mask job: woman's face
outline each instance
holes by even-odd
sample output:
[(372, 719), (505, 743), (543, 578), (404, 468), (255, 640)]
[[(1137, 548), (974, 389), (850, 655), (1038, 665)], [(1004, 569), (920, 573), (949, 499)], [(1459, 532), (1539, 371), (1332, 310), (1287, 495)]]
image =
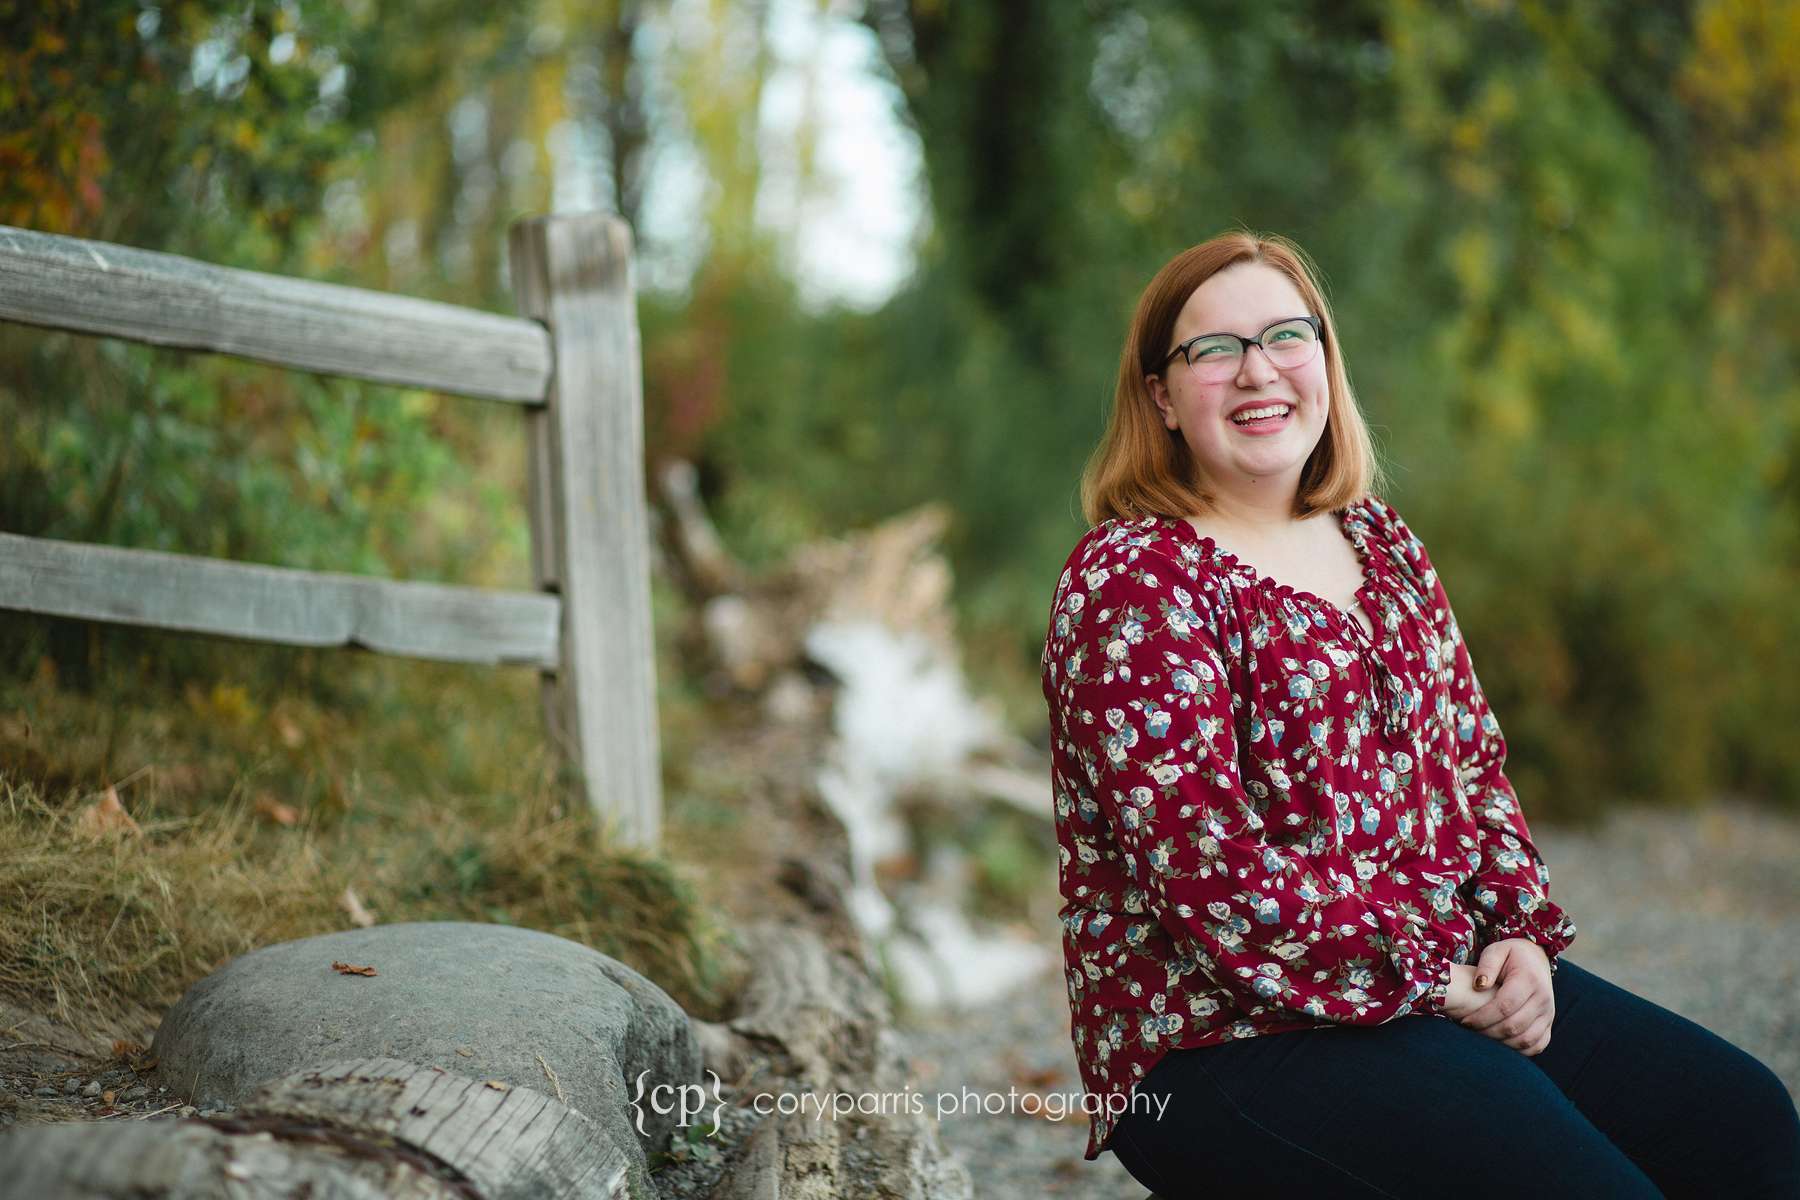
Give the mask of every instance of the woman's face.
[[(1146, 376), (1147, 385), (1168, 429), (1180, 431), (1206, 480), (1215, 487), (1271, 482), (1297, 489), (1301, 471), (1325, 430), (1329, 400), (1326, 349), (1322, 344), (1309, 362), (1293, 368), (1277, 368), (1257, 345), (1244, 352), (1236, 374), (1215, 382), (1201, 379), (1178, 354), (1159, 376)], [(1287, 276), (1264, 264), (1244, 261), (1216, 273), (1191, 294), (1176, 319), (1169, 349), (1197, 335), (1226, 331), (1253, 338), (1273, 322), (1310, 314), (1301, 296)], [(1246, 426), (1232, 422), (1232, 412), (1277, 404), (1292, 406), (1287, 416)]]

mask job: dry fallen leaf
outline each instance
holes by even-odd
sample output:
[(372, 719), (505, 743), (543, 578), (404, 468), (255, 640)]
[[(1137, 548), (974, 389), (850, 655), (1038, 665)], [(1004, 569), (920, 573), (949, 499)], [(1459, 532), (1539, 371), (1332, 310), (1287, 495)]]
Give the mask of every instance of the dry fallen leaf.
[(273, 720), (279, 737), (286, 746), (291, 749), (298, 749), (304, 743), (304, 734), (292, 719), (283, 714), (277, 714)]
[(1051, 1068), (1014, 1070), (1012, 1080), (1024, 1089), (1038, 1091), (1049, 1088), (1062, 1080), (1063, 1074), (1059, 1068)]
[(355, 965), (335, 960), (332, 965), (333, 969), (339, 973), (347, 975), (376, 976), (378, 972), (375, 967), (368, 965)]
[(97, 838), (113, 834), (141, 835), (142, 830), (121, 804), (115, 787), (109, 785), (102, 796), (82, 810), (76, 820), (77, 831), (84, 837)]
[(352, 887), (347, 886), (339, 899), (339, 904), (347, 913), (351, 921), (358, 926), (367, 928), (376, 923), (375, 918), (366, 909)]
[(254, 803), (255, 810), (261, 815), (270, 820), (287, 827), (293, 827), (298, 821), (300, 815), (294, 807), (278, 800), (266, 793), (260, 793)]
[(510, 1085), (494, 1078), (484, 1081), (487, 1087), (504, 1092), (510, 1091)]
[(137, 1075), (141, 1076), (151, 1071), (156, 1067), (158, 1059), (142, 1045), (133, 1040), (120, 1038), (113, 1041), (111, 1048), (113, 1060), (124, 1064)]
[(466, 1047), (457, 1047), (456, 1052), (459, 1056), (468, 1057), (473, 1057), (474, 1052), (470, 1049)]
[(102, 1092), (100, 1097), (103, 1105), (110, 1107), (114, 1104), (116, 1097), (116, 1091), (110, 1089)]

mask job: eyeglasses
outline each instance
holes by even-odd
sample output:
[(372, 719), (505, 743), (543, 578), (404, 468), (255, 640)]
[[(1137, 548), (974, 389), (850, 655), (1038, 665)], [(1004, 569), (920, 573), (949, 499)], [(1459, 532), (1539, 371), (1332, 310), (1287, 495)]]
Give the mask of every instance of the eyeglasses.
[(1198, 335), (1179, 344), (1165, 358), (1161, 366), (1165, 369), (1177, 355), (1182, 356), (1193, 371), (1203, 380), (1214, 382), (1234, 377), (1240, 370), (1250, 345), (1259, 345), (1272, 364), (1281, 370), (1303, 366), (1316, 355), (1322, 336), (1322, 324), (1318, 318), (1308, 315), (1274, 322), (1253, 339), (1227, 332)]

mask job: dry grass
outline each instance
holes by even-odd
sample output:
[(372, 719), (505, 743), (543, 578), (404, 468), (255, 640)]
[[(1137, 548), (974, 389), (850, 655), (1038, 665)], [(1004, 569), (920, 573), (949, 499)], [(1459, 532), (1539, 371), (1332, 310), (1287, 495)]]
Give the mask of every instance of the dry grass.
[(521, 808), (502, 826), (485, 828), (420, 802), (414, 836), (403, 846), (295, 827), (272, 837), (242, 799), (200, 816), (139, 816), (140, 832), (88, 836), (80, 830), (78, 803), (49, 804), (35, 789), (0, 779), (0, 989), (9, 999), (52, 1011), (61, 1022), (80, 1027), (86, 1018), (163, 1007), (228, 958), (259, 946), (351, 927), (340, 898), (349, 887), (380, 922), (457, 919), (518, 924), (573, 938), (629, 963), (658, 982), (692, 1013), (715, 1006), (721, 981), (715, 962), (730, 956), (718, 930), (702, 919), (689, 889), (667, 864), (648, 857), (604, 853), (593, 846), (591, 824), (581, 817)]
[[(0, 997), (78, 1028), (163, 1009), (195, 981), (238, 953), (271, 943), (352, 927), (340, 897), (350, 887), (379, 922), (453, 919), (513, 923), (580, 940), (644, 972), (695, 1016), (714, 1017), (742, 969), (725, 928), (709, 916), (679, 863), (605, 846), (584, 806), (564, 804), (536, 726), (535, 681), (527, 676), (471, 689), (466, 678), (428, 664), (353, 663), (373, 675), (354, 683), (350, 699), (324, 705), (286, 691), (257, 699), (249, 688), (224, 683), (175, 695), (65, 692), (48, 678), (0, 686)], [(141, 831), (93, 836), (82, 828), (81, 813), (114, 786)]]

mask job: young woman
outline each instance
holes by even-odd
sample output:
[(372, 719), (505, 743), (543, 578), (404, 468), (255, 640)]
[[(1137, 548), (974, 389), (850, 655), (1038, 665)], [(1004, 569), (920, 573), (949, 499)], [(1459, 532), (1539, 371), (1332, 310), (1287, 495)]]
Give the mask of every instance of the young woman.
[(1549, 895), (1549, 875), (1503, 767), (1507, 748), (1423, 542), (1371, 487), (1375, 461), (1328, 308), (1304, 254), (1287, 239), (1231, 232), (1180, 253), (1146, 287), (1124, 347), (1111, 422), (1082, 482), (1088, 522), (1056, 585), (1042, 666), (1053, 737), (1053, 777), (1072, 1034), (1091, 1113), (1087, 1160), (1110, 1148), (1135, 1178), (1167, 1200), (1193, 1195), (1429, 1196), (1800, 1196), (1800, 1118), (1784, 1085), (1763, 1063), (1712, 1033), (1561, 958), (1577, 927)]

